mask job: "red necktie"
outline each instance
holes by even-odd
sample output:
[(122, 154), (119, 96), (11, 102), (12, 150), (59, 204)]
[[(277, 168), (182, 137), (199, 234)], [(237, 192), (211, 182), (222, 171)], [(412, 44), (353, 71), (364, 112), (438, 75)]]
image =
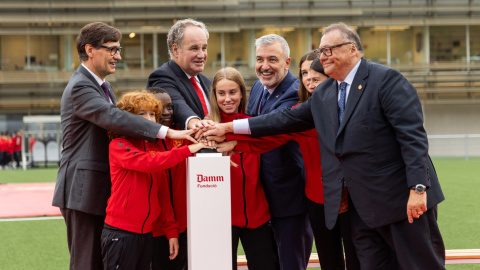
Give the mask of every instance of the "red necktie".
[(205, 116), (208, 115), (208, 109), (205, 100), (204, 95), (201, 89), (197, 83), (195, 77), (191, 77), (190, 80), (195, 89), (196, 92), (201, 102)]

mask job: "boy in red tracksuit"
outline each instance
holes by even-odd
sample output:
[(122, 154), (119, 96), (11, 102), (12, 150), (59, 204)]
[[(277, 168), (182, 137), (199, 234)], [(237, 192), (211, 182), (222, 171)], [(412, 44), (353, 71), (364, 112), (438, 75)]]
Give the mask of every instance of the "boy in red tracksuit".
[[(264, 190), (259, 178), (260, 166), (260, 154), (240, 153), (231, 156), (231, 191), (232, 225), (232, 269), (237, 270), (237, 249), (241, 239), (249, 270), (271, 270), (276, 269), (276, 248), (274, 242), (273, 232), (270, 222), (270, 214)], [(244, 81), (240, 73), (235, 68), (225, 68), (218, 71), (214, 77), (210, 94), (211, 111), (208, 118), (216, 122), (230, 122), (236, 119), (249, 118), (244, 113), (246, 105), (246, 89)]]
[[(183, 161), (175, 166), (166, 170), (167, 181), (170, 194), (169, 202), (173, 209), (174, 215), (179, 227), (178, 232), (179, 233), (178, 240), (179, 244), (177, 257), (171, 258), (172, 246), (168, 239), (168, 235), (163, 228), (162, 220), (158, 219), (153, 223), (153, 247), (152, 270), (184, 270), (188, 269), (187, 238), (187, 209), (186, 186), (186, 161)], [(173, 105), (170, 97), (167, 91), (159, 87), (150, 87), (146, 90), (154, 94), (155, 98), (161, 102), (163, 107), (160, 124), (172, 128), (178, 128), (173, 120)], [(189, 144), (189, 141), (179, 140), (173, 140), (166, 138), (158, 142), (159, 147), (164, 151), (169, 151)]]
[[(105, 223), (102, 235), (102, 253), (104, 269), (150, 269), (152, 254), (152, 224), (160, 216), (165, 226), (164, 230), (172, 237), (177, 236), (178, 226), (173, 217), (170, 204), (164, 202), (169, 200), (158, 200), (158, 196), (169, 198), (169, 194), (165, 184), (166, 180), (165, 169), (172, 167), (181, 162), (193, 153), (205, 147), (203, 143), (198, 143), (164, 152), (159, 148), (157, 143), (152, 143), (137, 139), (126, 137), (122, 137), (110, 131), (109, 135), (112, 140), (109, 149), (110, 168), (112, 181), (111, 194), (107, 205)], [(151, 93), (135, 91), (125, 94), (117, 104), (118, 108), (141, 116), (155, 122), (160, 116), (162, 106)]]

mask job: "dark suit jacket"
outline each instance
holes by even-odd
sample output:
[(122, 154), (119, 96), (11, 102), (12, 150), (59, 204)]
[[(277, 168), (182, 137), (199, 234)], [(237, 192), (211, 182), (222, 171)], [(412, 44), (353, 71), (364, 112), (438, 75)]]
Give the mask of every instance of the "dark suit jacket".
[[(197, 115), (201, 120), (206, 116), (203, 111), (201, 102), (192, 84), (185, 73), (174, 60), (170, 60), (152, 72), (148, 78), (147, 87), (155, 86), (163, 88), (168, 91), (174, 106), (174, 115), (176, 123), (183, 129), (185, 129), (185, 122), (189, 117)], [(211, 81), (202, 74), (198, 74), (201, 85), (205, 93), (208, 100), (211, 85)]]
[[(108, 102), (103, 90), (90, 73), (81, 65), (73, 74), (64, 91), (61, 102), (61, 121), (63, 137), (63, 150), (53, 200), (53, 205), (62, 208), (67, 208), (97, 215), (105, 215), (105, 211), (110, 192), (111, 184), (109, 166), (109, 140), (107, 134), (108, 130), (128, 136), (154, 141), (161, 125), (124, 111), (119, 110), (115, 105)], [(115, 104), (116, 100), (108, 83), (111, 99)]]
[(357, 211), (364, 222), (370, 227), (379, 227), (407, 218), (406, 207), (409, 194), (409, 187), (418, 184), (423, 184), (430, 187), (427, 191), (427, 208), (432, 208), (444, 199), (433, 165), (428, 154), (428, 141), (423, 125), (423, 118), (421, 106), (416, 89), (396, 70), (362, 59), (350, 90), (342, 123), (338, 125), (337, 82), (331, 78), (319, 85), (310, 99), (296, 108), (265, 116), (249, 119), (252, 136), (262, 136), (274, 134), (295, 132), (315, 127), (318, 134), (322, 164), (326, 222), (328, 227), (332, 228), (336, 222), (344, 180), (346, 182), (350, 196)]
[[(305, 179), (305, 175), (303, 161), (298, 143), (291, 141), (282, 146), (261, 155), (261, 166), (260, 175), (265, 191), (270, 210), (272, 216), (277, 217), (287, 217), (301, 214), (306, 212)], [(299, 81), (289, 71), (286, 76), (274, 91), (262, 110), (261, 115), (291, 107), (298, 102), (298, 95)], [(256, 81), (252, 87), (250, 94), (247, 110), (252, 116), (258, 115), (258, 108), (263, 94), (264, 88), (260, 81)]]

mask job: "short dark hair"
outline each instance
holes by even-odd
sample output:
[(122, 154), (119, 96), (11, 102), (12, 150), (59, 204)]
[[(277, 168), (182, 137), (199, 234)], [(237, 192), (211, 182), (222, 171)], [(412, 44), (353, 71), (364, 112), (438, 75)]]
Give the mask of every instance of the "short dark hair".
[(151, 87), (147, 87), (146, 90), (151, 93), (153, 94), (166, 93), (168, 94), (167, 90), (163, 89), (165, 88), (153, 86)]
[(311, 64), (310, 69), (312, 69), (328, 77), (329, 77), (325, 72), (323, 66), (318, 58), (319, 57), (316, 57)]
[(84, 61), (88, 60), (88, 56), (85, 50), (85, 45), (89, 44), (98, 49), (103, 43), (110, 42), (117, 42), (121, 40), (122, 36), (121, 32), (115, 28), (104, 23), (100, 22), (94, 22), (86, 25), (81, 29), (76, 41), (76, 45), (79, 58), (80, 61)]

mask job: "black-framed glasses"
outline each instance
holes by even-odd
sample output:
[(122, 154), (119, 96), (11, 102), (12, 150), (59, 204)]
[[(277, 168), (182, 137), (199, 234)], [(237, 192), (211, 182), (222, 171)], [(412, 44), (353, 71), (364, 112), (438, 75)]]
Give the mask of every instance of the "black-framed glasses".
[(102, 45), (100, 45), (100, 47), (105, 48), (109, 50), (110, 50), (110, 55), (112, 56), (116, 55), (117, 51), (120, 55), (122, 48), (123, 47), (110, 47)]
[(322, 48), (314, 50), (314, 51), (319, 59), (320, 58), (322, 53), (327, 57), (331, 56), (332, 54), (332, 49), (343, 46), (344, 45), (351, 44), (355, 46), (355, 43), (353, 42), (346, 42), (344, 43), (343, 43), (331, 46), (325, 46)]

